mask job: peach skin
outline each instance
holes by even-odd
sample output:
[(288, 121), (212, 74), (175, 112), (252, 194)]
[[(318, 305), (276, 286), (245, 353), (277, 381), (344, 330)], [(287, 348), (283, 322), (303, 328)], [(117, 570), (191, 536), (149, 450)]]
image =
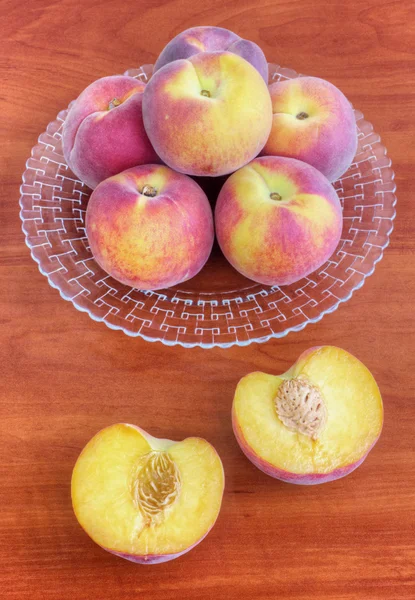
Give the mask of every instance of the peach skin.
[(221, 461), (216, 451), (206, 440), (196, 437), (188, 438), (180, 442), (155, 438), (140, 428), (126, 423), (119, 423), (106, 428), (95, 435), (81, 452), (73, 471), (71, 489), (72, 503), (77, 520), (88, 535), (100, 546), (111, 553), (136, 563), (145, 564), (162, 563), (176, 558), (189, 551), (204, 539), (215, 523), (220, 511), (224, 487), (224, 474)]
[(142, 116), (142, 101), (145, 84), (129, 76), (111, 76), (99, 79), (87, 87), (72, 105), (63, 126), (63, 152), (68, 165), (80, 180), (93, 189), (103, 180), (128, 168), (142, 164), (159, 163), (160, 161), (151, 144), (145, 131)]
[(156, 71), (165, 65), (179, 59), (186, 59), (194, 55), (202, 52), (225, 51), (232, 52), (240, 56), (246, 60), (256, 68), (266, 82), (268, 82), (268, 64), (265, 56), (261, 48), (253, 42), (242, 38), (233, 32), (224, 28), (212, 26), (200, 26), (190, 28), (182, 32), (172, 39), (165, 47), (159, 56), (155, 64), (154, 70)]
[(357, 148), (357, 131), (354, 113), (350, 103), (340, 90), (327, 81), (313, 77), (300, 77), (294, 79), (272, 83), (270, 87), (273, 109), (273, 123), (271, 133), (262, 153), (264, 155), (275, 155), (299, 159), (312, 165), (324, 174), (331, 182), (335, 181), (345, 173), (353, 161)]
[(268, 89), (258, 71), (244, 59), (230, 52), (204, 52), (165, 65), (153, 75), (146, 87), (143, 100), (143, 113), (145, 129), (157, 153), (166, 164), (177, 171), (191, 175), (208, 176), (225, 175), (239, 168), (257, 156), (268, 138), (271, 129), (272, 119), (271, 101)]
[(342, 228), (342, 210), (336, 191), (326, 178), (312, 166), (298, 160), (273, 156), (258, 158), (229, 177), (220, 192), (215, 209), (215, 219), (217, 238), (224, 255), (234, 268), (250, 279), (266, 285), (289, 285), (308, 275), (318, 268), (332, 255), (340, 239)]
[(251, 462), (266, 474), (289, 483), (308, 485), (329, 482), (348, 475), (362, 463), (379, 438), (383, 423), (383, 409), (381, 396), (377, 384), (369, 370), (356, 358), (344, 350), (330, 346), (312, 348), (303, 353), (286, 373), (278, 377), (259, 372), (251, 373), (240, 380), (236, 389), (232, 411), (232, 419), (235, 436), (243, 452)]
[(86, 216), (86, 230), (92, 253), (100, 266), (113, 277), (126, 285), (145, 290), (153, 290), (172, 286), (191, 278), (201, 270), (208, 258), (212, 248), (214, 237), (212, 209), (206, 196), (198, 184), (190, 178), (161, 165), (142, 165), (123, 172), (99, 184), (91, 196), (88, 204)]

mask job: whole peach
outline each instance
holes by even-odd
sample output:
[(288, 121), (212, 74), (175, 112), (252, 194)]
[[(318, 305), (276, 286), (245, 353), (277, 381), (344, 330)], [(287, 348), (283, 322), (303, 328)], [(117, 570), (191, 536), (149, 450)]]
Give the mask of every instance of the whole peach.
[(266, 285), (287, 285), (305, 277), (323, 264), (333, 253), (340, 239), (342, 228), (342, 210), (336, 191), (326, 178), (312, 166), (294, 159), (274, 157), (259, 157), (229, 177), (220, 192), (215, 209), (215, 221), (218, 242), (227, 260), (241, 273), (249, 278)]
[(233, 32), (227, 29), (213, 26), (199, 26), (190, 28), (182, 32), (172, 39), (165, 47), (159, 56), (154, 67), (155, 72), (166, 64), (179, 59), (185, 59), (202, 52), (223, 51), (233, 52), (246, 60), (256, 68), (266, 82), (268, 81), (268, 66), (266, 58), (261, 48), (253, 42), (242, 38)]
[(271, 129), (272, 119), (271, 101), (268, 89), (258, 71), (244, 59), (230, 52), (206, 52), (169, 63), (156, 72), (146, 86), (143, 101), (143, 113), (145, 129), (157, 153), (167, 165), (182, 173), (204, 176), (217, 176), (227, 174), (239, 168), (257, 156), (268, 138)]
[(63, 126), (63, 152), (68, 165), (81, 181), (93, 189), (103, 180), (124, 170), (142, 164), (161, 162), (151, 144), (145, 131), (142, 116), (142, 101), (145, 83), (128, 76), (111, 76), (99, 79), (87, 87), (72, 105)]
[(262, 152), (263, 155), (275, 155), (295, 158), (310, 164), (319, 170), (331, 181), (335, 181), (345, 173), (353, 161), (357, 148), (357, 129), (353, 110), (351, 104), (339, 89), (327, 81), (313, 77), (299, 77), (299, 78), (273, 83), (270, 87), (273, 109), (273, 123), (270, 136)]
[(124, 284), (144, 290), (153, 290), (172, 286), (191, 278), (201, 270), (208, 258), (212, 248), (214, 237), (212, 212), (207, 198), (199, 185), (190, 178), (161, 165), (142, 165), (123, 172), (106, 180), (97, 186), (88, 203), (86, 218), (86, 230), (92, 253), (99, 264), (105, 271)]

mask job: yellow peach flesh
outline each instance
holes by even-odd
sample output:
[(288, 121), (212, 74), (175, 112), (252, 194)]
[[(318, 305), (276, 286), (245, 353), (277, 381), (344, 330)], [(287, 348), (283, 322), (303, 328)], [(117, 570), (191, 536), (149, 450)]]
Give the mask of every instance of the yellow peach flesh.
[[(234, 399), (234, 417), (249, 448), (256, 456), (279, 469), (295, 474), (328, 473), (357, 462), (368, 452), (380, 434), (383, 420), (382, 400), (376, 382), (366, 367), (349, 353), (334, 347), (322, 347), (307, 355), (304, 361), (300, 360), (285, 374), (279, 377), (258, 372), (249, 374), (239, 382)], [(287, 378), (304, 377), (321, 391), (327, 411), (327, 422), (316, 440), (286, 427), (277, 415), (275, 401), (280, 386)]]
[[(102, 430), (86, 445), (75, 466), (72, 479), (72, 498), (74, 510), (80, 524), (95, 542), (108, 550), (134, 556), (163, 555), (180, 553), (195, 544), (209, 531), (217, 517), (221, 503), (224, 481), (221, 461), (212, 446), (200, 438), (189, 438), (180, 443), (167, 440), (159, 440), (128, 424), (119, 424)], [(134, 493), (134, 479), (137, 475), (137, 465), (151, 452), (165, 452), (180, 474), (178, 489), (173, 501), (153, 519), (149, 519), (145, 511), (141, 510)]]

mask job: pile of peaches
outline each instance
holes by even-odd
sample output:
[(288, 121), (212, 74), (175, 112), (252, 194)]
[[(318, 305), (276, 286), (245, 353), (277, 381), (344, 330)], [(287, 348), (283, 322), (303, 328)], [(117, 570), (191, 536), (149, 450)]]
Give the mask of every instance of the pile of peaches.
[[(349, 168), (357, 148), (357, 132), (353, 109), (341, 91), (327, 81), (313, 77), (304, 77), (268, 84), (268, 64), (260, 47), (225, 29), (214, 27), (196, 27), (180, 33), (163, 49), (154, 66), (154, 73), (147, 84), (130, 76), (111, 76), (100, 79), (88, 86), (71, 106), (63, 128), (63, 150), (68, 165), (78, 178), (93, 190), (87, 209), (86, 228), (90, 248), (97, 262), (105, 271), (123, 284), (144, 290), (154, 290), (176, 285), (193, 277), (202, 269), (212, 250), (215, 232), (222, 252), (231, 265), (246, 277), (266, 285), (288, 285), (308, 275), (322, 265), (337, 248), (342, 228), (342, 214), (340, 202), (332, 183)], [(226, 177), (213, 211), (205, 193), (193, 177)]]
[[(90, 85), (73, 104), (63, 127), (64, 156), (73, 172), (93, 190), (87, 207), (86, 228), (91, 250), (102, 269), (124, 284), (147, 290), (172, 286), (193, 277), (207, 261), (214, 241), (214, 223), (220, 247), (231, 264), (245, 276), (264, 284), (285, 286), (309, 274), (329, 258), (340, 240), (343, 213), (332, 183), (348, 169), (358, 146), (353, 108), (339, 90), (325, 80), (309, 77), (267, 84), (268, 65), (260, 47), (222, 28), (196, 27), (177, 36), (162, 50), (148, 84), (127, 76), (106, 77)], [(135, 562), (151, 564), (170, 560), (190, 550), (206, 536), (219, 515), (224, 487), (224, 468), (215, 448), (205, 440), (194, 436), (179, 442), (154, 437), (134, 425), (121, 423), (106, 428), (94, 436), (79, 456), (72, 475), (72, 501), (77, 520), (96, 543), (115, 554)], [(268, 475), (289, 483), (312, 484), (329, 482), (349, 474), (361, 464), (380, 436), (383, 420), (382, 399), (375, 380), (366, 367), (346, 351), (324, 345), (304, 352), (290, 370), (279, 376), (258, 372), (250, 373), (237, 384), (230, 418), (237, 442), (249, 460)], [(209, 201), (194, 177), (229, 175), (218, 196), (214, 217)]]

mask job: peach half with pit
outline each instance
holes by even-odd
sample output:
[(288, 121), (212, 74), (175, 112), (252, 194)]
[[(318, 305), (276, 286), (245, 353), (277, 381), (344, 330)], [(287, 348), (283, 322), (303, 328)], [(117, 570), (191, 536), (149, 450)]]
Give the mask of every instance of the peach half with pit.
[(262, 50), (256, 43), (242, 38), (230, 30), (221, 27), (209, 26), (196, 26), (188, 29), (180, 33), (169, 42), (162, 51), (157, 60), (154, 67), (155, 72), (166, 64), (179, 59), (186, 59), (194, 55), (202, 52), (225, 51), (232, 52), (240, 56), (246, 60), (256, 68), (266, 82), (268, 81), (268, 64), (265, 56)]
[(294, 79), (276, 82), (269, 86), (273, 108), (273, 123), (271, 133), (262, 153), (264, 155), (275, 155), (299, 159), (312, 165), (325, 175), (332, 183), (345, 173), (350, 166), (355, 156), (358, 144), (356, 123), (353, 109), (349, 101), (340, 90), (328, 81), (314, 77), (300, 77)]
[(331, 346), (313, 347), (304, 352), (287, 372), (279, 377), (260, 372), (254, 372), (242, 378), (237, 386), (232, 409), (232, 419), (235, 436), (242, 450), (250, 461), (266, 474), (286, 482), (307, 485), (329, 482), (348, 475), (362, 463), (380, 436), (383, 422), (383, 409), (380, 391), (372, 374), (359, 360), (343, 349)]
[(342, 211), (340, 201), (335, 190), (328, 180), (315, 168), (303, 162), (293, 159), (273, 156), (258, 158), (230, 176), (221, 189), (215, 209), (215, 218), (217, 238), (224, 255), (234, 268), (248, 278), (266, 285), (289, 285), (310, 274), (322, 265), (334, 252), (340, 239), (342, 228)]
[(173, 61), (156, 71), (146, 86), (143, 99), (143, 114), (145, 129), (156, 152), (167, 165), (179, 172), (196, 176), (218, 176), (230, 173), (243, 166), (260, 153), (270, 134), (272, 122), (271, 100), (267, 85), (257, 70), (246, 60), (231, 52), (201, 52), (188, 58)]
[(138, 165), (161, 162), (154, 150), (144, 129), (142, 110), (142, 103), (145, 83), (129, 76), (110, 76), (99, 79), (88, 86), (71, 106), (63, 126), (63, 152), (68, 165), (78, 178), (93, 189), (103, 180), (124, 170)]
[(221, 461), (213, 446), (203, 439), (195, 437), (176, 442), (166, 439), (157, 439), (138, 427), (122, 423), (105, 428), (94, 436), (82, 451), (74, 467), (71, 486), (72, 503), (77, 520), (85, 531), (99, 546), (116, 555), (137, 563), (148, 564), (166, 562), (186, 553), (200, 542), (212, 528), (219, 514), (224, 487), (224, 474)]
[(86, 214), (86, 231), (91, 250), (97, 262), (105, 271), (123, 284), (144, 290), (153, 290), (169, 287), (190, 279), (200, 271), (209, 257), (214, 241), (213, 215), (208, 199), (199, 185), (189, 177), (178, 173), (162, 165), (140, 165), (127, 170), (100, 183), (90, 197)]

